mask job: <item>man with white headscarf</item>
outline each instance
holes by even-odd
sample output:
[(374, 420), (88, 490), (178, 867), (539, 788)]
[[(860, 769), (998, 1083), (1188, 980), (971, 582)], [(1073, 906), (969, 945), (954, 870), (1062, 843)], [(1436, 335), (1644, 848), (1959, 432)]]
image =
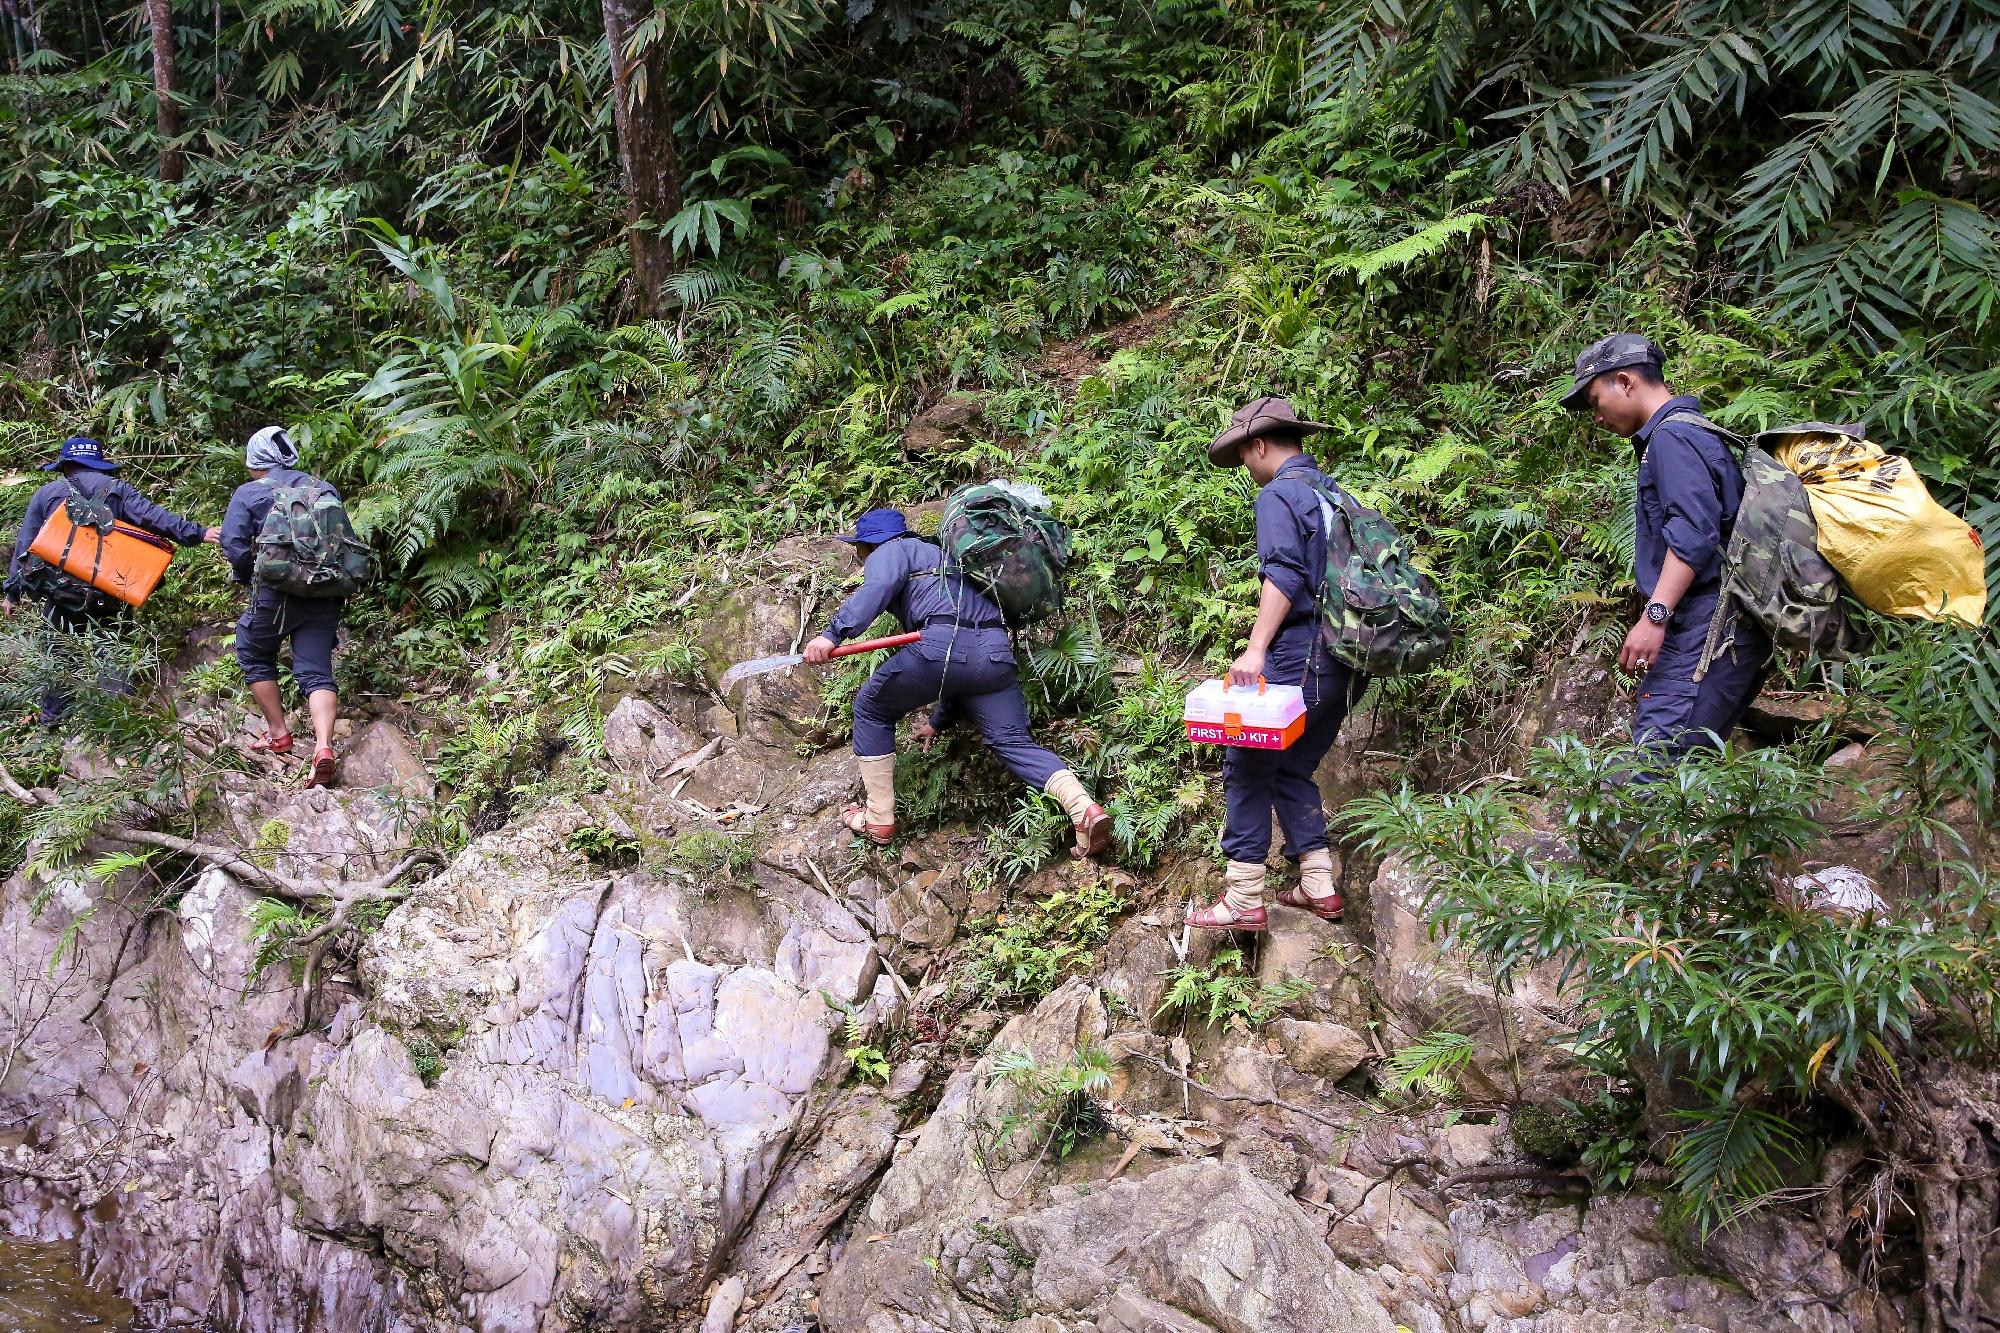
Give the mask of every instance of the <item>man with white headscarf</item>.
[(314, 733), (315, 749), (308, 786), (330, 785), (337, 767), (332, 744), (338, 704), (332, 660), (345, 599), (338, 597), (302, 597), (259, 582), (255, 576), (259, 538), (280, 487), (311, 487), (339, 496), (328, 483), (297, 468), (298, 450), (282, 427), (268, 425), (249, 437), (244, 460), (252, 478), (234, 491), (223, 522), (220, 544), (237, 581), (252, 587), (248, 606), (236, 626), (236, 656), (267, 727), (267, 736), (251, 743), (251, 749), (278, 755), (292, 754), (294, 746), (280, 691), (278, 656), (285, 639), (291, 639), (294, 679), (307, 702)]

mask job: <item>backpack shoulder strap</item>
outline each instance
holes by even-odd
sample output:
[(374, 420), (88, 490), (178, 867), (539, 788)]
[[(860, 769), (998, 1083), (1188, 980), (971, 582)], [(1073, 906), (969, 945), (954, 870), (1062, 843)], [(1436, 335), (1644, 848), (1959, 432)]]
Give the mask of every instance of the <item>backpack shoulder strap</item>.
[(1683, 423), (1699, 426), (1729, 443), (1740, 454), (1752, 441), (1717, 424), (1700, 412), (1683, 410), (1671, 414), (1660, 423)]

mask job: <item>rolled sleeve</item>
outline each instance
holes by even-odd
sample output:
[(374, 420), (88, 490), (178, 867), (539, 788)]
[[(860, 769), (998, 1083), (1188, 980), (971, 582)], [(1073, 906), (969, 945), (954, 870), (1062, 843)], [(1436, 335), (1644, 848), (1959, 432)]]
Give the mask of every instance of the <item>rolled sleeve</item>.
[(888, 607), (907, 581), (909, 568), (903, 542), (888, 542), (869, 555), (863, 567), (863, 584), (843, 602), (828, 624), (826, 636), (838, 642), (844, 642), (872, 624)]
[(1707, 572), (1720, 550), (1723, 518), (1719, 486), (1699, 448), (1690, 440), (1661, 432), (1649, 446), (1656, 453), (1655, 478), (1663, 516), (1662, 536), (1668, 548), (1700, 575)]
[(1255, 504), (1256, 534), (1260, 576), (1272, 582), (1294, 604), (1311, 585), (1314, 578), (1306, 566), (1306, 553), (1300, 518), (1274, 486), (1267, 486), (1260, 492)]

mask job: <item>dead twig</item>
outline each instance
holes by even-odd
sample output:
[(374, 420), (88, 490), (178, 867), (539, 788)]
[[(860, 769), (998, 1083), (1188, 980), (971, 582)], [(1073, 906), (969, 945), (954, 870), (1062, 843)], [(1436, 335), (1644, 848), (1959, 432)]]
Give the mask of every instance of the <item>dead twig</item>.
[(1437, 1189), (1448, 1189), (1462, 1186), (1525, 1182), (1562, 1182), (1579, 1181), (1588, 1184), (1588, 1174), (1578, 1167), (1556, 1168), (1519, 1164), (1503, 1166), (1469, 1169), (1455, 1173), (1437, 1182)]
[(1327, 1204), (1294, 1198), (1297, 1203), (1332, 1214), (1326, 1224), (1328, 1232), (1360, 1211), (1375, 1190), (1395, 1179), (1401, 1172), (1427, 1165), (1426, 1158), (1412, 1156), (1394, 1159), (1384, 1164), (1386, 1168), (1385, 1174), (1370, 1182), (1353, 1204), (1344, 1210), (1337, 1211)]
[(1249, 1094), (1226, 1093), (1213, 1088), (1175, 1069), (1162, 1060), (1139, 1052), (1132, 1052), (1126, 1057), (1149, 1065), (1184, 1083), (1188, 1087), (1218, 1101), (1268, 1106), (1298, 1115), (1334, 1129), (1345, 1130), (1350, 1127), (1349, 1122), (1332, 1118), (1310, 1108), (1275, 1097), (1268, 1098)]

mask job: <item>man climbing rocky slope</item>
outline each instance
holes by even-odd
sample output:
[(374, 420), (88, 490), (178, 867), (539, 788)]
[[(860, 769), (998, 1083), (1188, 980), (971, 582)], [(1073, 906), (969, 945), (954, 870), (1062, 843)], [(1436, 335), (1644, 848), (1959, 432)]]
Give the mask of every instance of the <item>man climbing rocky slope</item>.
[[(1808, 1215), (1771, 1207), (1703, 1243), (1645, 1193), (1594, 1193), (1574, 1166), (1553, 1165), (1541, 1111), (1596, 1078), (1547, 1041), (1577, 1025), (1558, 978), (1535, 972), (1506, 989), (1426, 938), (1422, 882), (1402, 860), (1346, 850), (1347, 924), (1278, 907), (1255, 955), (1235, 962), (1214, 938), (1178, 957), (1180, 907), (1216, 886), (1210, 864), (1169, 858), (1144, 877), (1057, 862), (1016, 891), (1022, 904), (1101, 893), (1104, 936), (1044, 996), (1011, 1014), (962, 982), (999, 900), (956, 829), (917, 832), (894, 858), (849, 843), (827, 817), (855, 788), (853, 757), (817, 742), (818, 684), (801, 670), (754, 679), (731, 706), (701, 686), (642, 679), (606, 698), (605, 780), (522, 809), (306, 969), (265, 929), (259, 865), (336, 886), (375, 884), (402, 861), (412, 811), (430, 796), (410, 736), (379, 720), (355, 734), (344, 790), (286, 791), (248, 776), (226, 777), (205, 840), (242, 850), (243, 874), (211, 867), (175, 899), (154, 867), (13, 877), (0, 912), (0, 1096), (17, 1137), (0, 1169), (10, 1229), (81, 1237), (97, 1276), (140, 1302), (150, 1323), (250, 1330), (767, 1330), (1304, 1331), (1899, 1327), (1897, 1301), (1860, 1282)], [(719, 664), (784, 646), (816, 555), (790, 547), (788, 581), (732, 589), (702, 620)], [(1601, 671), (1560, 663), (1525, 709), (1517, 745), (1602, 727), (1616, 702)], [(1450, 1099), (1372, 1097), (1393, 1080), (1385, 1056), (1447, 1025), (1471, 1047)], [(1321, 776), (1332, 798), (1378, 787), (1395, 717), (1378, 711), (1336, 748)], [(1174, 974), (1243, 977), (1222, 1017), (1171, 998)]]

